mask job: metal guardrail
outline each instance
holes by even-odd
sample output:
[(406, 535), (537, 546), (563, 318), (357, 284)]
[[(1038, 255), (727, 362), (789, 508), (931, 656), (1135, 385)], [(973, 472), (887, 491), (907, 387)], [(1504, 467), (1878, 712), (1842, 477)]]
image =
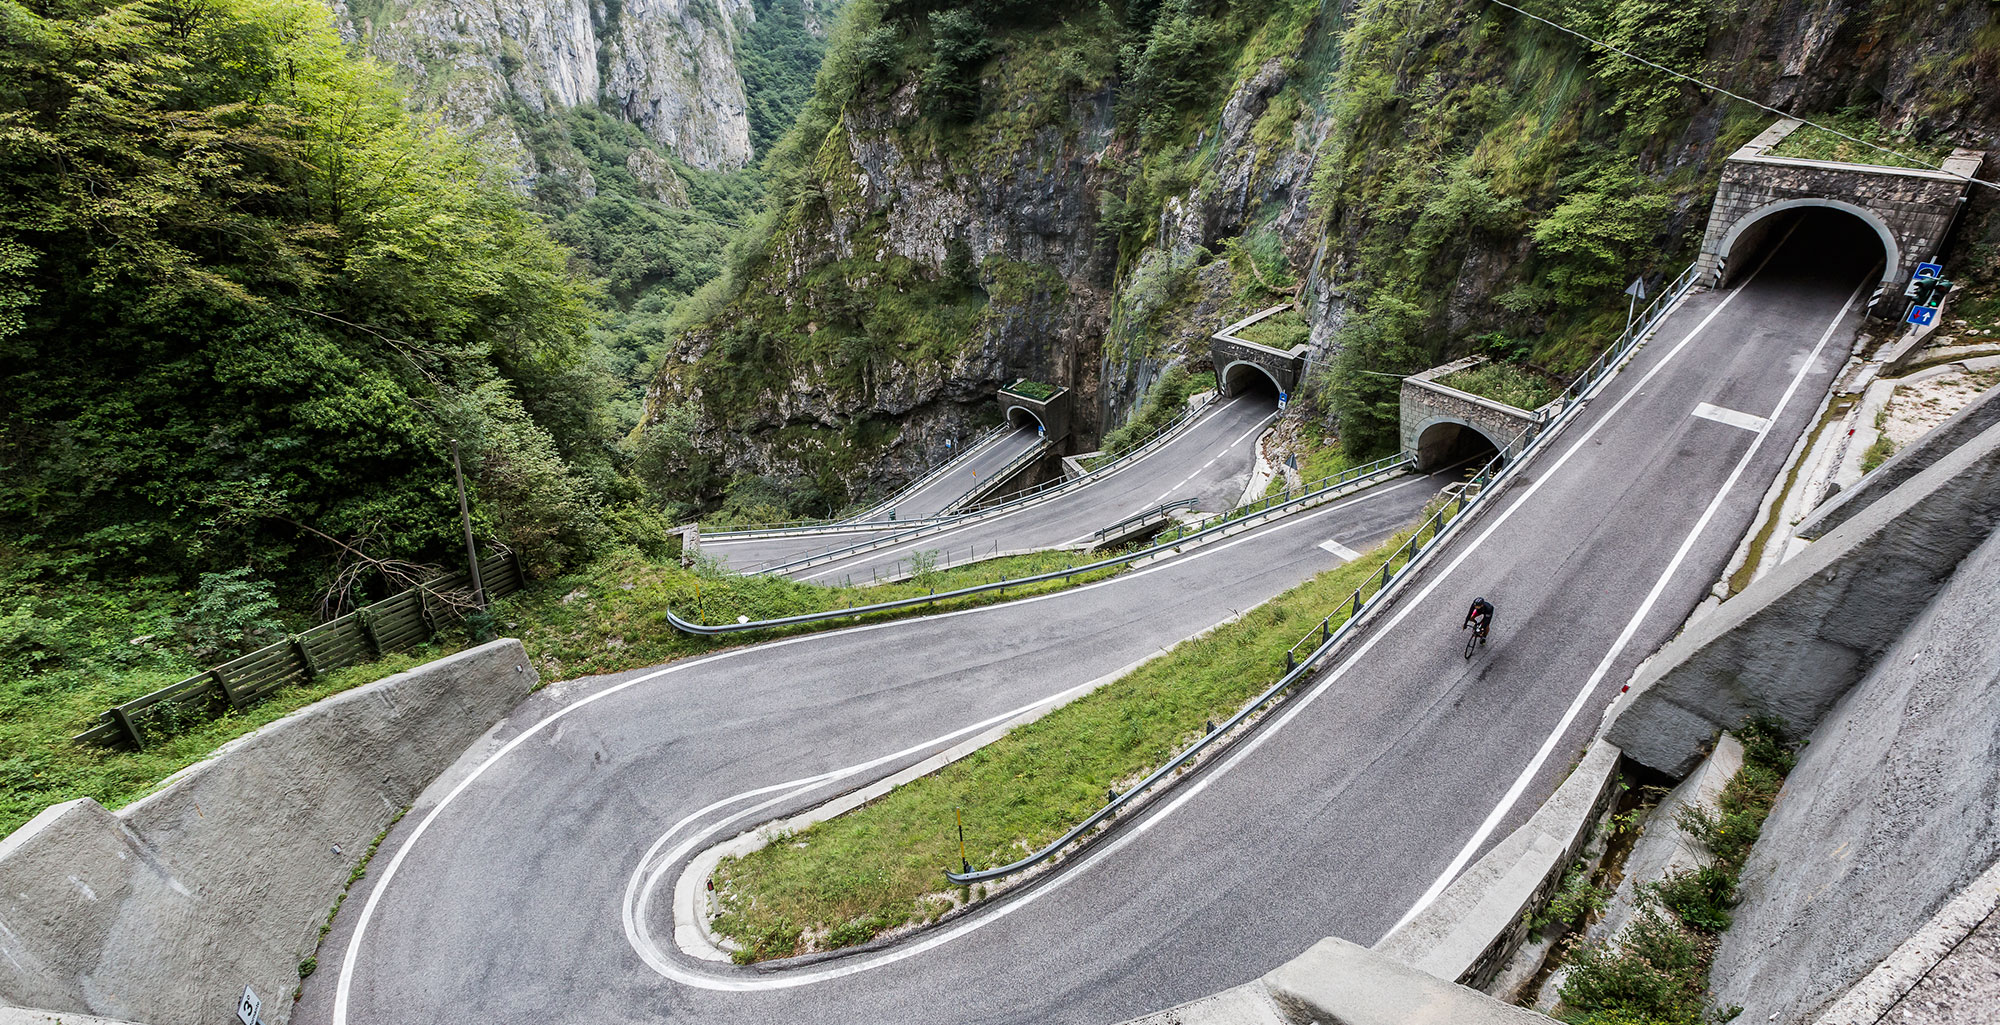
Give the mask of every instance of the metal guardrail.
[[(1386, 468), (1403, 465), (1408, 460), (1404, 454), (1398, 454), (1346, 469), (1302, 485), (1297, 495), (1312, 495), (1376, 473)], [(1255, 502), (1215, 516), (1200, 523), (1172, 529), (1173, 537), (1185, 536), (1214, 524), (1249, 517), (1292, 500), (1295, 496), (1289, 488), (1273, 496), (1267, 496)], [(1163, 533), (1160, 542), (1174, 539)]]
[(1163, 517), (1179, 509), (1192, 509), (1199, 504), (1199, 498), (1190, 498), (1167, 503), (1126, 518), (1094, 532), (1093, 537), (1100, 542), (1108, 536), (1116, 535), (1126, 527), (1159, 517)]
[(976, 436), (970, 444), (943, 462), (925, 472), (890, 497), (855, 516), (832, 519), (802, 520), (728, 527), (705, 532), (702, 536), (710, 540), (723, 541), (817, 533), (849, 533), (943, 521), (957, 518), (949, 514), (912, 519), (870, 519), (955, 467), (963, 459), (996, 440), (1011, 428), (1004, 423)]
[(1696, 283), (1698, 263), (1690, 265), (1657, 297), (1634, 320), (1612, 345), (1605, 350), (1554, 400), (1543, 408), (1545, 422), (1565, 412), (1582, 396), (1590, 391), (1611, 372), (1638, 343), (1648, 336)]
[(919, 476), (890, 497), (877, 504), (855, 519), (865, 522), (883, 522), (868, 519), (890, 509), (913, 493), (922, 489), (957, 466), (961, 460), (969, 458), (981, 449), (996, 441), (1012, 428), (1004, 422), (973, 438), (971, 443), (937, 466)]
[(1024, 451), (997, 470), (989, 473), (984, 481), (975, 481), (971, 487), (950, 501), (944, 508), (948, 511), (955, 511), (974, 503), (986, 493), (996, 488), (1016, 473), (1047, 455), (1054, 443), (1043, 437), (1037, 445)]
[[(1450, 502), (1430, 518), (1382, 564), (1381, 568), (1286, 651), (1286, 673), (1219, 727), (1209, 731), (1175, 757), (1044, 848), (1005, 866), (962, 873), (944, 872), (951, 884), (962, 885), (1005, 877), (1046, 861), (1102, 824), (1219, 741), (1261, 709), (1305, 679), (1363, 622), (1366, 614), (1378, 607), (1393, 584), (1407, 576), (1423, 557), (1452, 535), (1466, 512), (1480, 504), (1530, 454), (1616, 369), (1623, 357), (1656, 328), (1694, 283), (1691, 265), (1653, 305), (1608, 347), (1561, 397), (1544, 408), (1546, 415), (1503, 447)], [(1465, 493), (1476, 490), (1478, 494), (1468, 500)]]
[(1212, 397), (1200, 405), (1185, 411), (1128, 452), (1077, 477), (1046, 482), (996, 505), (941, 520), (926, 521), (908, 530), (837, 549), (804, 556), (779, 565), (761, 568), (754, 572), (764, 575), (783, 575), (900, 542), (942, 532), (943, 527), (963, 525), (1021, 509), (1073, 488), (1079, 488), (1117, 472), (1161, 447), (1193, 423), (1216, 403), (1218, 397)]
[[(1190, 541), (1228, 530), (1241, 524), (1246, 517), (1238, 517), (1212, 526), (1202, 531), (1164, 543), (1156, 543), (1146, 548), (1086, 564), (1029, 576), (892, 601), (778, 618), (711, 626), (685, 620), (669, 609), (666, 617), (674, 627), (688, 633), (710, 636), (797, 625), (915, 607), (951, 599), (1065, 578), (1131, 562), (1174, 549)], [(1268, 513), (1322, 499), (1331, 493), (1363, 482), (1367, 478), (1356, 478), (1320, 492), (1299, 495), (1288, 502), (1263, 510)], [(1402, 472), (1403, 464), (1399, 462), (1375, 472), (1380, 479)]]
[[(1416, 560), (1438, 543), (1477, 498), (1468, 501), (1463, 491), (1420, 526), (1417, 531), (1384, 562), (1379, 573), (1370, 577), (1287, 653), (1287, 671), (1281, 678), (1239, 710), (1124, 793), (1116, 795), (1101, 808), (1047, 846), (1013, 863), (983, 870), (959, 873), (944, 872), (954, 886), (1002, 878), (1046, 861), (1106, 821), (1209, 748), (1304, 679), (1337, 644), (1346, 638), (1364, 612), (1372, 609), (1394, 581), (1407, 573)], [(1296, 649), (1316, 636), (1320, 639), (1303, 661), (1295, 657)], [(1502, 457), (1496, 456), (1474, 480), (1484, 481)], [(1350, 610), (1338, 629), (1331, 629), (1332, 620), (1344, 609)], [(1399, 556), (1402, 560), (1401, 570), (1393, 569)]]

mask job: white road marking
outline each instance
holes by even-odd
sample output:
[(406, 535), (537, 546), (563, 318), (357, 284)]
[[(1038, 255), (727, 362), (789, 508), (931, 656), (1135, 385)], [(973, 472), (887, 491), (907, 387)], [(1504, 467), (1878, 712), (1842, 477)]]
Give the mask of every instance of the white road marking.
[(1829, 324), (1808, 358), (1803, 362), (1773, 412), (1681, 544), (1637, 610), (1527, 766), (1453, 861), (1390, 932), (1408, 924), (1440, 895), (1518, 801), (1526, 789), (1633, 636), (1745, 470), (1769, 434), (1769, 423), (1781, 417), (1828, 343), (1832, 335), (1869, 283), (1866, 275)]
[[(817, 572), (792, 579), (809, 582), (841, 572), (843, 567), (854, 569), (849, 564), (865, 556), (872, 558), (895, 553), (908, 549), (923, 550), (917, 546), (927, 545), (960, 532), (985, 527), (1042, 507), (1037, 504), (959, 527), (954, 527), (927, 537), (873, 551), (856, 553), (836, 560)], [(1191, 437), (1210, 418), (1220, 413), (1227, 404), (1219, 404), (1202, 414), (1199, 421), (1191, 425), (1165, 445), (1115, 472), (1086, 486), (1094, 486), (1165, 452)]]
[(1317, 546), (1333, 555), (1344, 563), (1353, 561), (1360, 558), (1360, 554), (1334, 540), (1328, 539)]
[[(335, 996), (332, 1025), (347, 1025), (355, 969), (367, 931), (380, 902), (407, 855), (446, 809), (475, 782), (514, 750), (559, 720), (600, 700), (639, 685), (694, 667), (784, 646), (962, 616), (974, 615), (1059, 598), (1120, 583), (1217, 554), (1251, 540), (1290, 529), (1424, 480), (1413, 477), (1407, 481), (1368, 490), (1305, 515), (1149, 567), (1074, 588), (998, 604), (895, 621), (801, 635), (735, 649), (672, 664), (609, 687), (557, 709), (516, 735), (459, 781), (422, 819), (396, 850), (370, 890), (344, 954)], [(671, 978), (704, 988), (734, 990), (787, 988), (854, 973), (911, 956), (1006, 915), (1059, 888), (1060, 877), (1003, 906), (992, 915), (970, 917), (965, 924), (909, 947), (826, 972), (775, 979), (758, 978), (743, 986), (737, 980), (687, 973), (661, 955), (665, 968), (648, 958), (648, 963)], [(793, 781), (751, 791), (720, 802), (721, 807), (748, 797), (784, 789), (802, 781)], [(819, 777), (806, 777), (805, 782), (839, 777), (844, 770), (834, 770)]]
[(1725, 408), (1702, 402), (1694, 410), (1692, 415), (1755, 433), (1760, 433), (1767, 429), (1770, 422), (1768, 418)]

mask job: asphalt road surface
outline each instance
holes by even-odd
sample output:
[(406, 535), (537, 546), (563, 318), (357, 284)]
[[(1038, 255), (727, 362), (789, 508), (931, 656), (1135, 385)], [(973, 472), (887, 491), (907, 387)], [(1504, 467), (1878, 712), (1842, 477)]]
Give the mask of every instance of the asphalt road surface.
[(1042, 447), (1043, 441), (1035, 428), (1015, 428), (961, 457), (945, 464), (945, 472), (890, 505), (871, 510), (866, 518), (906, 520), (943, 515), (949, 506), (1021, 456)]
[[(941, 567), (1002, 553), (1061, 547), (1088, 542), (1095, 531), (1167, 502), (1194, 498), (1200, 511), (1219, 512), (1234, 508), (1248, 484), (1262, 427), (1276, 411), (1275, 392), (1256, 391), (1225, 399), (1165, 445), (1106, 477), (1037, 505), (791, 572), (795, 579), (827, 584), (862, 583), (908, 570), (913, 553), (935, 552)], [(751, 571), (889, 536), (888, 531), (751, 539), (704, 544), (704, 551), (740, 571)]]
[[(1808, 219), (1741, 289), (1690, 298), (1619, 376), (1515, 475), (1316, 686), (1285, 706), (1253, 739), (1050, 880), (914, 942), (773, 972), (696, 962), (673, 949), (667, 899), (640, 923), (624, 918), (649, 850), (741, 814), (723, 836), (896, 770), (982, 721), (1129, 665), (1334, 563), (1321, 540), (1360, 549), (1409, 520), (1435, 480), (1410, 477), (1116, 579), (1023, 602), (748, 647), (651, 671), (553, 686), (531, 698), (502, 731), (512, 746), (472, 752), (394, 830), (337, 920), (294, 1020), (305, 1022), (1116, 1022), (1249, 980), (1328, 934), (1372, 943), (1551, 792), (1633, 666), (1675, 630), (1716, 577), (1846, 354), (1873, 257)], [(1492, 644), (1467, 662), (1457, 624), (1475, 594), (1497, 605)], [(814, 790), (790, 782), (873, 761), (872, 767)]]

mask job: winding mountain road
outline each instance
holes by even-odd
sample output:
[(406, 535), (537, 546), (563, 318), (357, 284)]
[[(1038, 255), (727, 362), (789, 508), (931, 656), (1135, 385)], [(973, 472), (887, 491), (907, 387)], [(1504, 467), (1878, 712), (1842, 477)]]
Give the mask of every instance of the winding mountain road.
[[(817, 563), (788, 574), (796, 579), (829, 584), (862, 583), (908, 570), (913, 553), (938, 552), (940, 566), (1000, 554), (1079, 545), (1091, 541), (1095, 531), (1168, 502), (1195, 499), (1199, 510), (1212, 513), (1234, 508), (1247, 486), (1256, 457), (1254, 445), (1276, 410), (1275, 391), (1253, 391), (1220, 401), (1194, 423), (1160, 447), (1107, 476), (1049, 500), (827, 562)], [(897, 531), (756, 538), (704, 543), (704, 551), (740, 571), (755, 571), (806, 556), (885, 538)]]
[[(541, 691), (425, 794), (390, 835), (335, 923), (294, 1021), (348, 1025), (424, 1022), (1116, 1022), (1253, 978), (1327, 934), (1373, 942), (1551, 793), (1619, 685), (1706, 594), (1846, 354), (1873, 257), (1809, 217), (1741, 288), (1692, 296), (1587, 407), (1516, 472), (1312, 688), (1284, 706), (1258, 734), (1063, 871), (945, 928), (894, 946), (771, 971), (698, 962), (674, 950), (668, 899), (637, 915), (649, 878), (666, 881), (704, 830), (723, 836), (890, 773), (1010, 712), (1124, 668), (1333, 564), (1322, 540), (1362, 549), (1408, 522), (1441, 481), (1411, 476), (1109, 580), (1006, 605), (774, 641), (636, 673), (561, 683)], [(1498, 606), (1492, 645), (1468, 662), (1460, 655), (1463, 604), (1482, 592)]]

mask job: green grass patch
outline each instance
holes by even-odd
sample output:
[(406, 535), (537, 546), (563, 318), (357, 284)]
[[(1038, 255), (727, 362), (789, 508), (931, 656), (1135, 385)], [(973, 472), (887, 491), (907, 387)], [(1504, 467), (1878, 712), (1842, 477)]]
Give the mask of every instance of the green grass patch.
[(1296, 346), (1307, 343), (1310, 338), (1310, 326), (1300, 312), (1294, 309), (1273, 316), (1236, 332), (1237, 337), (1276, 349), (1287, 351)]
[[(1815, 116), (1813, 120), (1843, 134), (1864, 141), (1857, 142), (1811, 126), (1800, 126), (1768, 152), (1767, 156), (1844, 162), (1870, 165), (1930, 169), (1936, 169), (1951, 152), (1952, 146), (1920, 143), (1907, 135), (1885, 130), (1871, 117), (1858, 111), (1828, 116)], [(1896, 153), (1886, 153), (1874, 146), (1885, 146)]]
[[(909, 581), (870, 587), (825, 587), (777, 578), (747, 577), (712, 569), (689, 569), (620, 549), (575, 572), (546, 580), (493, 603), (494, 622), (503, 635), (520, 638), (545, 681), (640, 668), (777, 635), (771, 632), (708, 638), (685, 635), (667, 623), (666, 610), (707, 623), (779, 617), (882, 602), (1041, 573), (1088, 561), (1068, 551), (1035, 553), (922, 572)], [(93, 724), (104, 709), (185, 678), (203, 667), (175, 662), (124, 672), (10, 674), (0, 686), (0, 837), (11, 832), (50, 804), (87, 796), (114, 810), (153, 791), (163, 779), (211, 754), (220, 745), (332, 694), (415, 667), (468, 646), (464, 632), (447, 629), (432, 642), (378, 661), (329, 672), (311, 685), (284, 689), (251, 706), (212, 717), (199, 710), (148, 730), (149, 748), (139, 751), (74, 743), (70, 738)], [(1102, 579), (1120, 571), (1115, 567), (1080, 576), (865, 617), (875, 621), (998, 602)], [(794, 633), (853, 625), (846, 618), (784, 631)]]
[(1045, 401), (1054, 396), (1061, 389), (1049, 384), (1023, 378), (1015, 381), (1003, 390), (1038, 401)]
[(1714, 1009), (1708, 1005), (1707, 976), (1720, 932), (1728, 928), (1743, 867), (1796, 756), (1772, 721), (1751, 721), (1736, 733), (1746, 747), (1743, 766), (1724, 788), (1714, 812), (1692, 805), (1682, 808), (1675, 825), (1706, 848), (1710, 863), (1641, 887), (1638, 913), (1620, 934), (1608, 941), (1580, 943), (1571, 949), (1557, 1017), (1574, 1025), (1709, 1025), (1732, 1020), (1741, 1008)]
[(1535, 410), (1561, 395), (1562, 386), (1548, 376), (1522, 364), (1502, 362), (1490, 362), (1469, 369), (1456, 372), (1439, 379), (1438, 383), (1524, 410)]
[(1894, 441), (1885, 435), (1881, 435), (1865, 450), (1860, 465), (1861, 472), (1865, 474), (1871, 472), (1895, 454), (1897, 447)]
[(955, 817), (962, 812), (968, 857), (974, 868), (1005, 864), (1052, 841), (1103, 806), (1108, 789), (1127, 787), (1201, 735), (1209, 721), (1221, 722), (1282, 675), (1286, 650), (1372, 575), (1407, 532), (1361, 559), (1320, 575), (1203, 638), (1183, 643), (1137, 670), (933, 773), (896, 789), (867, 806), (801, 830), (740, 858), (724, 859), (715, 874), (720, 915), (712, 928), (744, 946), (737, 959), (748, 962), (862, 943), (891, 928), (932, 921), (973, 895), (952, 889), (941, 873), (960, 864)]

